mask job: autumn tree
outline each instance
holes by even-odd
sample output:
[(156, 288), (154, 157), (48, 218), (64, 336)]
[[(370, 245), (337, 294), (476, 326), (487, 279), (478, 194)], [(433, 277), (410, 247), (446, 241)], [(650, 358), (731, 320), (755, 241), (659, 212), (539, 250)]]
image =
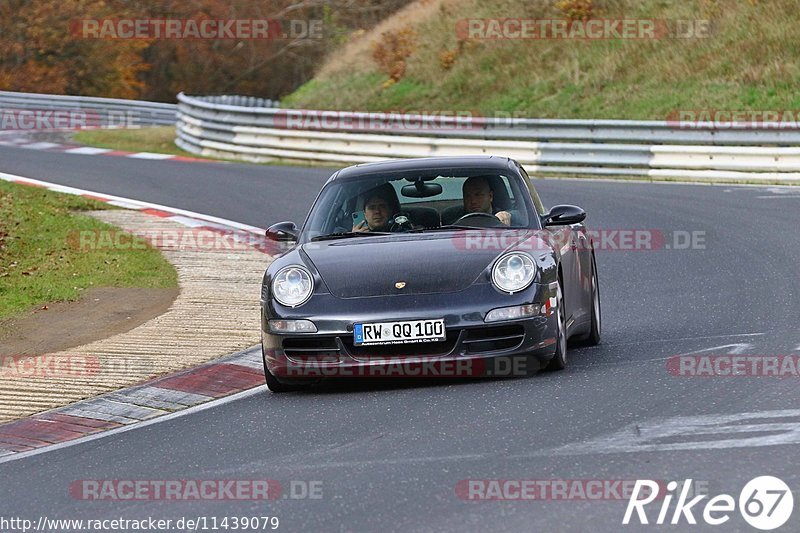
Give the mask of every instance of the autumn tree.
[[(369, 29), (410, 0), (38, 0), (0, 0), (0, 89), (8, 90), (173, 101), (178, 91), (196, 94), (237, 94), (256, 95), (275, 99), (293, 90), (311, 77), (324, 58), (355, 30)], [(207, 39), (189, 38), (171, 39), (89, 38), (80, 31), (81, 20), (143, 20), (181, 19), (192, 20), (268, 19), (283, 30), (269, 39)], [(322, 20), (320, 35), (292, 35), (290, 21), (298, 21), (299, 28)]]
[(142, 40), (104, 41), (81, 38), (75, 30), (80, 21), (87, 18), (124, 17), (130, 16), (129, 2), (108, 0), (3, 0), (0, 4), (0, 88), (5, 90), (129, 98), (139, 97), (145, 87), (141, 75), (149, 68), (140, 55), (151, 43)]
[[(407, 4), (408, 0), (275, 0), (268, 1), (221, 0), (164, 0), (150, 5), (154, 16), (163, 18), (266, 19), (277, 22), (287, 37), (274, 39), (206, 40), (189, 39), (155, 41), (143, 55), (152, 68), (143, 75), (147, 88), (143, 96), (157, 100), (171, 100), (178, 91), (196, 94), (237, 94), (256, 95), (275, 99), (293, 90), (312, 77), (325, 58), (355, 30), (370, 28), (399, 8)], [(296, 21), (299, 30), (310, 21), (322, 21), (321, 34), (308, 37), (291, 35), (291, 21)]]

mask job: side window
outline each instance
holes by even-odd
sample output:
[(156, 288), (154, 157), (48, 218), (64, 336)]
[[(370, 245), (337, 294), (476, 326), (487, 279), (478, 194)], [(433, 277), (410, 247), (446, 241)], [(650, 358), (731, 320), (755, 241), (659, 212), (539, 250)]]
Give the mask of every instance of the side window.
[(524, 179), (529, 191), (535, 207), (539, 215), (543, 215), (547, 212), (536, 190), (531, 181), (529, 176), (523, 167), (520, 164), (518, 167)]

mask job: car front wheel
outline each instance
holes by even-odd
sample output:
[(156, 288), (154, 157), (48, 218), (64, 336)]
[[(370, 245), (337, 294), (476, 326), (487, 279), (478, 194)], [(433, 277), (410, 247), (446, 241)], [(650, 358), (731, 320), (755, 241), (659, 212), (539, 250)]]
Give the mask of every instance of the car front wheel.
[(595, 346), (600, 344), (602, 320), (600, 301), (598, 277), (596, 263), (593, 255), (592, 257), (592, 269), (590, 303), (590, 324), (589, 331), (581, 335), (579, 339), (578, 344), (582, 346)]
[(592, 346), (600, 344), (601, 332), (601, 314), (599, 288), (597, 269), (595, 260), (593, 256), (592, 267), (593, 265), (592, 286), (592, 298), (591, 321), (591, 329), (585, 341), (586, 344)]

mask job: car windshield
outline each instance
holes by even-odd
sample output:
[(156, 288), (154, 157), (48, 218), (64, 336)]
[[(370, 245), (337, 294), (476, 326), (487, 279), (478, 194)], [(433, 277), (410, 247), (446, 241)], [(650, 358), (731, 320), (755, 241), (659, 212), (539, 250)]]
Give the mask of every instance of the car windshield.
[(429, 232), (478, 228), (539, 228), (539, 224), (528, 189), (524, 181), (513, 174), (484, 169), (438, 169), (434, 171), (419, 171), (384, 174), (370, 174), (334, 180), (325, 187), (314, 205), (304, 228), (303, 240), (335, 239), (401, 232)]

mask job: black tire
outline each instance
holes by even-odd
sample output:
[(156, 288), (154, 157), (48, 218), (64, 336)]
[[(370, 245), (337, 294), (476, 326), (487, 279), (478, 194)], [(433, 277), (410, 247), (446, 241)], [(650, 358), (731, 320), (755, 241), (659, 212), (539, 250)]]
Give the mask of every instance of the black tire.
[(601, 339), (602, 316), (600, 305), (599, 284), (597, 270), (594, 255), (592, 257), (591, 299), (590, 328), (588, 332), (581, 334), (576, 343), (577, 346), (594, 346), (599, 344)]
[(593, 346), (597, 345), (601, 342), (602, 316), (600, 302), (599, 284), (596, 263), (596, 261), (593, 254), (592, 259), (593, 274), (592, 272), (592, 301), (591, 328), (589, 333), (584, 342), (586, 345)]
[(556, 350), (554, 355), (547, 365), (546, 370), (551, 371), (561, 370), (565, 368), (567, 363), (566, 312), (563, 296), (561, 280), (559, 278), (557, 293), (557, 321), (558, 327), (556, 345)]

